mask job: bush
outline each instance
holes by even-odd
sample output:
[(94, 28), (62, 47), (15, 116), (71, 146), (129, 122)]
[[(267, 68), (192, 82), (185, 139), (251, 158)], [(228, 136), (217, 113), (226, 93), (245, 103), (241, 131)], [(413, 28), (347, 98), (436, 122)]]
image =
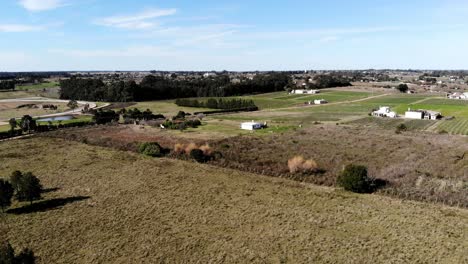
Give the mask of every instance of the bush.
[(9, 242), (5, 241), (0, 241), (0, 263), (3, 264), (34, 264), (36, 261), (33, 251), (27, 248), (22, 250), (16, 257), (15, 253), (13, 248)]
[(209, 159), (209, 157), (204, 154), (202, 150), (198, 149), (194, 149), (190, 151), (190, 157), (194, 159), (195, 160), (200, 163), (204, 163), (208, 161)]
[(178, 154), (181, 155), (179, 154), (184, 154), (185, 152), (185, 147), (184, 145), (180, 143), (176, 143), (174, 147), (174, 153)]
[(357, 193), (370, 193), (373, 191), (373, 187), (372, 180), (368, 176), (368, 172), (366, 166), (356, 165), (347, 165), (339, 176), (337, 180), (337, 185), (344, 188), (345, 190)]
[(396, 129), (395, 133), (399, 134), (404, 131), (407, 131), (408, 129), (406, 125), (405, 124), (401, 124), (397, 126)]
[(213, 154), (213, 150), (212, 149), (209, 145), (210, 144), (206, 144), (200, 147), (198, 148), (203, 151), (204, 155), (209, 156), (211, 156)]
[(140, 153), (147, 156), (154, 157), (162, 157), (164, 154), (164, 150), (158, 143), (154, 142), (146, 142), (148, 143), (144, 143), (140, 144), (139, 149), (139, 153)]
[(191, 151), (195, 149), (198, 149), (197, 145), (195, 143), (192, 143), (188, 144), (185, 148), (185, 153), (189, 155), (190, 155)]
[(312, 159), (306, 160), (301, 156), (295, 156), (295, 157), (289, 160), (288, 161), (288, 167), (291, 173), (300, 173), (298, 172), (304, 173), (308, 173), (315, 172), (318, 170), (318, 166), (316, 162)]

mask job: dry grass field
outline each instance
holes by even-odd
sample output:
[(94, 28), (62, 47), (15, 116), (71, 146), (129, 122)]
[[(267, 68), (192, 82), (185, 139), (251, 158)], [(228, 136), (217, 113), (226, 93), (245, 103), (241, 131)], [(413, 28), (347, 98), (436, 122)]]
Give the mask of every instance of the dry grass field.
[(17, 169), (33, 171), (47, 188), (58, 188), (46, 194), (43, 204), (55, 205), (47, 210), (25, 214), (6, 214), (3, 224), (9, 231), (8, 237), (16, 248), (30, 246), (40, 258), (40, 263), (254, 263), (467, 263), (468, 211), (459, 209), (393, 199), (375, 195), (358, 195), (312, 185), (176, 160), (146, 158), (136, 154), (55, 139), (33, 138), (0, 143), (0, 175), (5, 176)]

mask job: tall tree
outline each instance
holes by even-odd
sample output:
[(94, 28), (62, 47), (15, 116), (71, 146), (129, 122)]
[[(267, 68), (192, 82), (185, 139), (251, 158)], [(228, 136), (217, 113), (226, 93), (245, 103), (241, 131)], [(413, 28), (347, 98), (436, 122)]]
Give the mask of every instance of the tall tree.
[(14, 190), (12, 186), (8, 181), (1, 179), (0, 180), (0, 206), (2, 210), (3, 213), (7, 207), (11, 206), (12, 197), (13, 197)]
[(42, 185), (40, 184), (40, 180), (30, 172), (27, 172), (21, 177), (19, 187), (16, 196), (19, 201), (29, 201), (31, 205), (33, 201), (41, 199), (41, 196), (43, 189)]

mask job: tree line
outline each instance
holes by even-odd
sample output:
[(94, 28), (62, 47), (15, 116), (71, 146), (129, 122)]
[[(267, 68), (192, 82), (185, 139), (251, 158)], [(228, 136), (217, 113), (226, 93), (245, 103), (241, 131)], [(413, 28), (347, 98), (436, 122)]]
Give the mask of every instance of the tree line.
[(232, 83), (227, 74), (210, 78), (188, 79), (184, 80), (174, 79), (158, 76), (148, 75), (138, 85), (133, 81), (114, 81), (109, 83), (105, 83), (99, 79), (86, 79), (73, 77), (60, 82), (61, 89), (60, 98), (65, 99), (118, 102), (158, 100), (195, 97), (217, 97), (236, 96), (249, 94), (275, 92), (284, 90), (284, 88), (290, 81), (290, 75), (283, 73), (273, 73), (259, 74), (250, 79), (246, 79), (239, 83)]
[(6, 81), (0, 81), (0, 91), (9, 90), (14, 90), (15, 88), (15, 81), (8, 80)]
[(221, 98), (217, 99), (213, 98), (209, 98), (208, 100), (204, 101), (200, 101), (196, 99), (176, 99), (175, 103), (179, 106), (190, 107), (198, 107), (216, 109), (239, 109), (257, 107), (253, 101), (254, 100), (235, 99), (237, 98), (231, 99), (225, 99)]

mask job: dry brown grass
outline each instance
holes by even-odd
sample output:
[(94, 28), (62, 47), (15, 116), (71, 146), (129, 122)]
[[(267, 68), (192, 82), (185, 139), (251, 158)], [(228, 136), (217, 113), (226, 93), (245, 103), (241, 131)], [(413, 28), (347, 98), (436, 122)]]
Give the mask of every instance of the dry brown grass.
[(357, 195), (285, 180), (176, 160), (148, 158), (135, 154), (54, 139), (41, 139), (37, 138), (0, 143), (0, 175), (7, 175), (16, 169), (27, 168), (35, 173), (47, 188), (60, 188), (44, 195), (47, 200), (66, 197), (87, 196), (92, 198), (47, 211), (21, 215), (6, 215), (4, 224), (10, 229), (8, 237), (15, 248), (31, 247), (40, 258), (41, 263), (252, 263), (467, 263), (468, 211), (464, 210), (398, 200), (375, 195)]
[(301, 156), (296, 156), (289, 160), (288, 161), (288, 167), (290, 172), (292, 173), (296, 173), (300, 172), (305, 173), (317, 171), (318, 167), (317, 163), (313, 160), (312, 159), (306, 160)]
[(175, 153), (179, 155), (180, 155), (185, 153), (185, 148), (184, 144), (178, 143), (177, 142), (174, 146), (174, 151), (173, 149), (174, 153)]
[(206, 144), (199, 147), (199, 149), (203, 151), (204, 155), (211, 156), (213, 154), (213, 150), (207, 142)]
[(190, 154), (191, 151), (195, 149), (199, 149), (198, 148), (197, 144), (193, 143), (189, 143), (185, 148), (185, 152), (186, 154)]

